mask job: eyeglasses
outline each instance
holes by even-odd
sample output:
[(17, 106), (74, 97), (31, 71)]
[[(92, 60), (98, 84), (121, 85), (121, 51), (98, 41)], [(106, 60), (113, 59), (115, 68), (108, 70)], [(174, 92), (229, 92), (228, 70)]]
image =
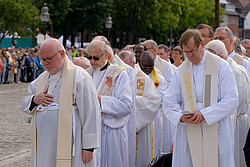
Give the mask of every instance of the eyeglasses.
[(140, 54), (144, 51), (134, 51), (135, 54)]
[(57, 53), (56, 51), (56, 54), (49, 58), (41, 59), (43, 63), (44, 62), (50, 63), (52, 60), (61, 50), (60, 49)]
[(146, 69), (153, 69), (155, 67), (151, 65), (141, 65), (141, 68)]
[(182, 52), (186, 54), (184, 55), (187, 55), (191, 53), (193, 54), (193, 53), (197, 51), (200, 45), (195, 49), (193, 49), (189, 51), (184, 51)]
[(223, 40), (227, 38), (230, 38), (228, 37), (220, 36), (222, 37), (217, 37), (213, 39), (218, 40)]
[(211, 38), (213, 36), (205, 35), (203, 33), (202, 37), (204, 38), (205, 37)]
[(146, 50), (153, 49), (155, 48), (149, 47), (151, 48), (146, 48)]
[(99, 61), (99, 60), (105, 53), (102, 54), (102, 55), (98, 57), (94, 56), (88, 56), (87, 58), (88, 60), (92, 60), (92, 57), (95, 61)]

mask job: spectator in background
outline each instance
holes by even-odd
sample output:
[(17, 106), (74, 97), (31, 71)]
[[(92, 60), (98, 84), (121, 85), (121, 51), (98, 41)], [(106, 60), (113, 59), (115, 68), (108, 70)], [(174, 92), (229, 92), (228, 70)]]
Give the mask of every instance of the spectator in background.
[(81, 48), (77, 49), (79, 50), (80, 56), (81, 57), (87, 57), (87, 51), (85, 49)]
[(21, 68), (21, 77), (20, 78), (21, 82), (26, 82), (27, 80), (27, 67), (25, 63), (27, 58), (27, 54), (25, 52), (22, 57)]
[(0, 50), (0, 56), (1, 68), (0, 72), (1, 70), (0, 77), (0, 83), (3, 83), (4, 81), (4, 77), (6, 66), (6, 61), (4, 57), (3, 56), (2, 50)]
[(77, 53), (75, 47), (73, 46), (72, 45), (70, 53), (72, 56), (73, 57), (77, 57)]
[(249, 58), (250, 56), (250, 39), (243, 39), (245, 40), (241, 41), (242, 46), (246, 49), (246, 53)]
[(180, 46), (176, 46), (173, 50), (172, 53), (172, 57), (174, 61), (174, 65), (177, 67), (178, 67), (183, 63), (184, 59), (184, 55)]

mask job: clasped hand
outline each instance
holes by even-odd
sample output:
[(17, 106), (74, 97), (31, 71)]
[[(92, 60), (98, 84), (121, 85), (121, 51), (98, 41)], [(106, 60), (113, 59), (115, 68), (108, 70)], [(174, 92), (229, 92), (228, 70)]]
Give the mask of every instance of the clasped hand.
[(195, 111), (194, 114), (185, 114), (181, 117), (180, 121), (183, 122), (193, 124), (199, 124), (203, 121), (205, 120), (201, 112), (199, 111)]
[(47, 94), (48, 90), (48, 87), (45, 91), (37, 95), (36, 94), (33, 100), (34, 103), (38, 105), (42, 104), (43, 106), (47, 106), (53, 102), (54, 100), (53, 101), (54, 96), (49, 94)]

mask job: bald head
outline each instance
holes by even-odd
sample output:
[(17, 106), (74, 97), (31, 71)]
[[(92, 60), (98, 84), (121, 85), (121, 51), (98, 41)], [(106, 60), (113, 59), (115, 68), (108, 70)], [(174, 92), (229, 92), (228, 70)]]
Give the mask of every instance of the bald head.
[(58, 39), (50, 38), (43, 43), (40, 49), (40, 54), (41, 58), (43, 61), (44, 68), (51, 74), (53, 75), (60, 71), (62, 68), (64, 64), (66, 56), (65, 54), (65, 50), (63, 46)]
[(40, 48), (40, 52), (42, 55), (42, 53), (47, 51), (45, 50), (52, 50), (57, 51), (62, 50), (66, 51), (65, 50), (63, 46), (60, 41), (54, 38), (50, 38), (50, 39), (45, 40), (42, 44)]
[(108, 41), (106, 37), (102, 36), (96, 36), (96, 38), (95, 36), (93, 40), (100, 40), (106, 43), (106, 45), (110, 46), (111, 48), (111, 45), (109, 41)]
[(87, 58), (83, 57), (76, 57), (73, 61), (74, 64), (83, 68), (84, 69), (86, 69), (90, 67), (91, 66), (89, 60)]
[(154, 67), (154, 57), (152, 53), (153, 52), (148, 51), (144, 51), (141, 55), (140, 60), (140, 66), (143, 72), (145, 72), (147, 75), (151, 73)]
[(211, 49), (213, 51), (222, 58), (226, 60), (228, 57), (228, 53), (224, 43), (222, 41), (218, 40), (214, 40), (210, 41), (210, 42), (206, 44), (205, 48), (207, 49)]
[(134, 57), (132, 52), (127, 50), (122, 50), (121, 53), (120, 51), (118, 55), (119, 57), (123, 62), (127, 64), (133, 68), (134, 68), (134, 61), (135, 63)]
[(147, 59), (154, 60), (154, 56), (153, 56), (152, 52), (148, 51), (144, 51), (141, 55), (140, 60), (141, 61), (145, 59)]

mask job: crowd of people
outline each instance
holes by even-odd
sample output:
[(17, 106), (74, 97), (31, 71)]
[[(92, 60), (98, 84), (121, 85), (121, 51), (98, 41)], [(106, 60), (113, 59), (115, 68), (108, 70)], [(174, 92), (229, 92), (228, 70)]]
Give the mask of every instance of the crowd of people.
[[(39, 76), (44, 70), (43, 64), (41, 60), (40, 55), (39, 47), (31, 48), (17, 48), (13, 46), (14, 47), (0, 49), (0, 84), (16, 83), (27, 82), (31, 82)], [(77, 49), (74, 47), (70, 47), (72, 48), (67, 48), (67, 54), (72, 57), (86, 57), (86, 50), (82, 48)]]
[[(28, 90), (29, 95), (23, 99), (23, 111), (32, 115), (32, 163), (34, 167), (55, 166), (83, 167), (88, 166), (113, 167), (135, 167), (155, 166), (159, 163), (175, 167), (243, 167), (250, 166), (250, 133), (248, 136), (249, 124), (250, 80), (250, 40), (240, 41), (228, 27), (218, 27), (215, 31), (209, 25), (201, 24), (195, 29), (188, 29), (181, 36), (179, 40), (179, 46), (172, 48), (163, 44), (159, 45), (152, 39), (133, 45), (128, 45), (118, 52), (114, 52), (110, 43), (104, 36), (96, 36), (85, 50), (80, 48), (79, 53), (73, 49), (67, 51), (57, 39), (49, 39), (45, 41), (37, 52), (28, 51), (27, 56), (39, 53), (39, 59), (45, 71), (41, 75), (33, 76), (34, 81), (30, 83)], [(2, 51), (3, 55), (8, 51)]]

